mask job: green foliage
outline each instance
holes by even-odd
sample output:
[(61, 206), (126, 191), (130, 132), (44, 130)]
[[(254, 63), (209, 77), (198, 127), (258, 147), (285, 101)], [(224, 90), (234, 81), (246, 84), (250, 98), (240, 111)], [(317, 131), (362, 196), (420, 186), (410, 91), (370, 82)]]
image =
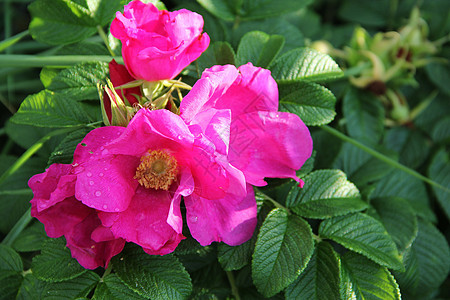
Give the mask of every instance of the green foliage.
[(236, 62), (237, 66), (243, 65), (252, 62), (254, 66), (265, 68), (268, 68), (283, 47), (285, 40), (284, 36), (276, 35), (269, 35), (260, 31), (253, 31), (244, 35), (241, 40), (237, 51)]
[(192, 286), (189, 275), (176, 257), (172, 255), (158, 256), (151, 256), (145, 253), (140, 247), (135, 246), (129, 248), (114, 258), (113, 263), (118, 276), (128, 287), (140, 295), (147, 298), (158, 299), (184, 299), (192, 292)]
[(50, 282), (59, 282), (76, 278), (87, 271), (80, 265), (77, 262), (71, 255), (69, 249), (65, 246), (66, 242), (64, 238), (60, 238), (58, 239), (50, 239), (45, 242), (41, 253), (33, 258), (32, 267), (33, 275), (42, 280)]
[[(433, 159), (429, 167), (428, 171), (430, 178), (441, 184), (448, 189), (450, 189), (450, 161), (448, 152), (444, 149), (440, 149), (436, 154)], [(445, 213), (448, 219), (450, 220), (450, 200), (449, 193), (442, 189), (436, 187), (432, 187), (435, 193), (438, 201), (440, 205)]]
[(260, 230), (253, 255), (252, 268), (252, 276), (255, 285), (262, 294), (267, 297), (273, 296), (285, 288), (294, 281), (307, 264), (313, 252), (313, 244), (311, 228), (305, 220), (293, 215), (288, 215), (286, 211), (281, 209), (274, 209), (267, 217)]
[(359, 253), (379, 264), (397, 270), (403, 270), (404, 268), (394, 242), (382, 224), (373, 218), (365, 214), (359, 213), (349, 215), (336, 217), (323, 221), (320, 226), (319, 231), (320, 237), (330, 239), (340, 244), (349, 249)]
[(197, 72), (200, 77), (202, 72), (206, 69), (211, 67), (215, 65), (219, 65), (234, 64), (235, 62), (235, 54), (232, 48), (229, 43), (225, 42), (216, 42), (209, 46), (209, 47), (201, 56), (196, 62), (197, 64)]
[(315, 218), (324, 219), (347, 214), (353, 212), (360, 211), (367, 208), (367, 204), (361, 199), (358, 189), (352, 183), (348, 181), (344, 173), (338, 170), (318, 170), (307, 175), (304, 179), (305, 183), (305, 187), (301, 189), (295, 186), (292, 188), (287, 197), (287, 205), (292, 211), (301, 216), (309, 218)]
[(300, 81), (306, 81), (319, 82), (336, 79), (343, 76), (343, 72), (332, 58), (324, 54), (308, 48), (300, 48), (289, 51), (275, 60), (275, 61), (271, 67), (272, 75), (279, 83), (286, 83)]

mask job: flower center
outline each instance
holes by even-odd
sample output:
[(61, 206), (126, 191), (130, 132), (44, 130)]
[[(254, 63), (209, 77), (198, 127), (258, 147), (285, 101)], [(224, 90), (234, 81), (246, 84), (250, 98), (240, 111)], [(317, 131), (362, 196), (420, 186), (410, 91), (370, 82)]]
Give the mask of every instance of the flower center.
[(141, 162), (136, 170), (136, 174), (133, 179), (137, 179), (140, 184), (146, 188), (152, 188), (157, 190), (159, 189), (168, 190), (171, 184), (175, 181), (178, 174), (177, 163), (174, 157), (166, 152), (159, 150), (152, 151), (148, 151), (148, 153), (141, 157)]

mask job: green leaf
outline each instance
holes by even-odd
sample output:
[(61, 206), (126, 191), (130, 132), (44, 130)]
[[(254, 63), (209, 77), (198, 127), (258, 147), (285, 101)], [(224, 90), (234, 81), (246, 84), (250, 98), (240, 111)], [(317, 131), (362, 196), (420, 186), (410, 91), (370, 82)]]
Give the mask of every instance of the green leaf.
[(239, 270), (240, 269), (249, 263), (252, 255), (252, 251), (254, 247), (255, 239), (255, 234), (250, 240), (240, 245), (236, 246), (230, 246), (221, 242), (218, 246), (218, 259), (221, 265), (225, 271)]
[(23, 268), (23, 265), (22, 260), (20, 256), (15, 250), (8, 246), (0, 244), (0, 270), (3, 271), (11, 271), (22, 272)]
[(418, 229), (417, 217), (416, 216), (414, 210), (411, 206), (408, 201), (401, 198), (391, 197), (384, 197), (382, 198), (378, 198), (372, 199), (371, 203), (376, 210), (379, 216), (381, 221), (389, 234), (390, 234), (398, 249), (399, 253), (403, 253), (406, 249), (410, 247), (417, 235)]
[(232, 21), (235, 19), (235, 15), (232, 9), (229, 5), (226, 0), (197, 0), (197, 2), (201, 5), (213, 15), (226, 21)]
[(285, 294), (287, 299), (303, 299), (332, 300), (339, 299), (339, 261), (335, 252), (330, 244), (326, 242), (320, 242), (316, 247), (314, 253), (305, 270), (300, 275), (297, 280), (288, 287)]
[(4, 300), (15, 299), (15, 297), (22, 283), (23, 279), (22, 275), (18, 272), (17, 271), (5, 270), (1, 270), (0, 273), (0, 300)]
[(73, 159), (73, 155), (77, 145), (80, 143), (90, 130), (91, 129), (85, 128), (80, 129), (72, 132), (64, 138), (61, 142), (51, 154), (48, 161), (48, 165), (55, 163), (63, 163), (68, 164), (72, 163)]
[(425, 185), (422, 181), (400, 170), (395, 170), (384, 177), (376, 184), (376, 188), (371, 195), (371, 198), (394, 197), (402, 198), (407, 200), (413, 208), (416, 214), (430, 221), (435, 221), (436, 217), (431, 209)]
[(304, 81), (321, 82), (335, 79), (343, 76), (343, 72), (332, 58), (327, 55), (308, 48), (297, 48), (286, 53), (277, 59), (275, 61), (271, 67), (272, 75), (279, 83), (286, 83), (296, 81)]
[(390, 3), (389, 0), (379, 0), (375, 2), (370, 1), (346, 0), (340, 7), (339, 16), (344, 19), (359, 24), (369, 26), (382, 26), (386, 25), (386, 21), (389, 20), (389, 16), (390, 10), (385, 8), (388, 8)]
[(32, 264), (32, 270), (34, 275), (39, 279), (50, 282), (58, 282), (72, 279), (77, 277), (86, 272), (86, 270), (72, 257), (69, 249), (65, 246), (66, 242), (64, 238), (60, 238), (56, 239), (49, 239), (44, 244), (41, 254), (33, 257)]
[(271, 18), (258, 21), (251, 21), (243, 22), (239, 24), (238, 28), (232, 31), (232, 44), (237, 47), (238, 44), (244, 35), (252, 31), (261, 31), (266, 33), (270, 35), (279, 35), (284, 37), (285, 39), (284, 47), (281, 50), (281, 54), (291, 50), (305, 45), (303, 33), (299, 29), (283, 18)]
[(197, 64), (197, 70), (200, 77), (201, 73), (207, 68), (217, 65), (235, 64), (235, 54), (232, 48), (229, 43), (225, 42), (216, 42), (211, 45), (208, 48), (199, 58), (196, 62)]
[(44, 299), (65, 299), (69, 300), (76, 299), (80, 297), (86, 297), (97, 284), (101, 278), (97, 274), (92, 271), (88, 271), (75, 278), (66, 281), (58, 282), (48, 282), (44, 283), (42, 290), (42, 294)]
[(45, 127), (69, 127), (83, 125), (89, 122), (89, 120), (85, 113), (77, 102), (68, 97), (62, 97), (46, 90), (44, 90), (38, 93), (28, 96), (22, 103), (18, 111), (11, 119), (12, 122), (19, 124), (31, 125)]
[[(439, 183), (445, 187), (450, 190), (450, 162), (448, 150), (447, 152), (445, 148), (441, 148), (436, 154), (433, 158), (428, 170), (429, 177), (433, 180)], [(433, 186), (433, 190), (441, 207), (442, 207), (448, 219), (450, 220), (450, 200), (449, 193), (439, 188)]]
[(192, 286), (189, 275), (176, 257), (172, 255), (158, 256), (149, 255), (143, 251), (141, 247), (134, 246), (127, 249), (113, 259), (114, 268), (118, 275), (125, 283), (131, 289), (142, 296), (153, 299), (183, 299), (188, 297), (192, 290)]
[(271, 64), (284, 45), (285, 40), (283, 36), (277, 35), (269, 35), (261, 31), (253, 31), (244, 35), (241, 40), (237, 52), (236, 61), (236, 65), (238, 66), (246, 64), (249, 62), (252, 62), (254, 66), (266, 68)]
[(92, 299), (97, 300), (144, 300), (145, 298), (136, 293), (126, 286), (124, 282), (115, 274), (110, 274), (103, 278), (103, 282), (99, 283), (95, 291), (94, 295)]
[(295, 213), (301, 216), (309, 218), (315, 218), (324, 219), (347, 214), (352, 212), (361, 211), (369, 206), (362, 200), (359, 192), (355, 185), (347, 180), (345, 173), (339, 170), (318, 170), (304, 177), (305, 184), (303, 188), (298, 188), (297, 186), (293, 186), (288, 195), (286, 205)]
[(26, 275), (23, 279), (23, 281), (17, 294), (16, 300), (42, 299), (42, 292), (43, 288), (46, 283), (43, 281), (38, 280), (32, 273)]
[(97, 26), (103, 26), (113, 19), (115, 11), (120, 9), (120, 0), (67, 0), (63, 1), (57, 0), (37, 0), (30, 4), (28, 8), (32, 17), (32, 20), (29, 26), (30, 33), (35, 40), (52, 45), (69, 44), (84, 40), (97, 32)]
[(450, 131), (447, 129), (450, 128), (450, 117), (446, 117), (439, 121), (434, 127), (431, 133), (432, 138), (434, 142), (440, 143), (444, 143), (450, 141)]
[(243, 1), (243, 7), (242, 5), (243, 14), (242, 19), (244, 20), (259, 19), (271, 17), (301, 9), (313, 2), (312, 0), (285, 0), (281, 3), (275, 0), (253, 0), (251, 1)]
[(319, 235), (323, 238), (328, 238), (340, 244), (349, 249), (359, 253), (379, 264), (397, 270), (403, 270), (404, 268), (394, 242), (391, 237), (380, 222), (373, 218), (365, 214), (359, 213), (349, 215), (341, 216), (325, 220), (320, 224), (319, 231)]
[(308, 223), (302, 219), (294, 215), (289, 215), (284, 209), (274, 209), (269, 213), (260, 230), (253, 255), (252, 268), (252, 273), (253, 281), (259, 292), (268, 297), (275, 295), (293, 282), (306, 266), (312, 255), (314, 248), (311, 229)]
[(424, 136), (419, 132), (415, 130), (411, 130), (405, 127), (399, 127), (391, 129), (387, 133), (385, 139), (385, 145), (390, 149), (397, 151), (399, 155), (399, 162), (409, 167), (414, 169), (420, 166), (427, 158), (429, 151), (430, 146), (428, 142)]
[(307, 126), (318, 126), (330, 123), (334, 118), (336, 114), (335, 109), (336, 98), (332, 92), (319, 84), (306, 82), (294, 82), (296, 83), (284, 84), (279, 84), (280, 100), (280, 110), (297, 114)]
[(97, 84), (107, 77), (109, 69), (107, 63), (96, 62), (98, 63), (83, 63), (61, 71), (58, 75), (53, 78), (51, 83), (48, 88), (50, 90), (63, 97), (69, 97), (75, 100), (82, 100), (93, 99), (98, 100), (98, 95)]
[[(361, 149), (349, 143), (344, 143), (338, 156), (332, 166), (344, 171), (352, 182), (359, 187), (362, 187), (370, 183), (378, 180), (389, 174), (393, 170), (392, 166), (379, 160)], [(396, 160), (392, 153), (387, 153), (385, 149), (376, 146), (376, 150)]]
[(441, 232), (431, 223), (419, 219), (419, 229), (418, 234), (409, 252), (405, 257), (406, 272), (395, 272), (394, 274), (402, 290), (406, 291), (410, 294), (417, 295), (416, 299), (420, 299), (420, 295), (434, 291), (443, 283), (449, 273), (450, 265), (450, 252), (448, 242)]
[(386, 300), (400, 300), (401, 297), (399, 288), (394, 278), (386, 268), (380, 266), (364, 257), (353, 252), (349, 251), (341, 258), (341, 299), (370, 300), (377, 300), (381, 299)]
[(30, 226), (22, 231), (19, 236), (15, 239), (13, 243), (13, 247), (16, 251), (23, 252), (30, 252), (37, 251), (41, 250), (44, 243), (48, 238), (45, 232), (43, 224), (39, 222), (36, 222)]
[(384, 132), (384, 110), (380, 101), (373, 95), (366, 91), (357, 90), (356, 88), (350, 88), (344, 96), (343, 105), (343, 113), (346, 120), (346, 128), (349, 136), (360, 141), (368, 142), (370, 144), (377, 144)]
[(450, 64), (448, 60), (447, 59), (445, 63), (439, 63), (435, 62), (429, 63), (425, 66), (425, 69), (430, 80), (443, 92), (448, 96), (450, 96), (450, 88), (448, 84), (449, 81), (450, 83)]

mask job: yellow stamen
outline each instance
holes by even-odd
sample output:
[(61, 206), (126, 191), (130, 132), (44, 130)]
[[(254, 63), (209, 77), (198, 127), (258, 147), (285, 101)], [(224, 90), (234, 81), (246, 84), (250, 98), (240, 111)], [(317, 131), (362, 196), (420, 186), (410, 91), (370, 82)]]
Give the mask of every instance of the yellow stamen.
[(171, 184), (175, 181), (178, 174), (177, 162), (173, 156), (166, 152), (159, 150), (153, 150), (155, 151), (150, 151), (145, 155), (141, 157), (141, 162), (136, 170), (136, 174), (133, 179), (137, 179), (140, 184), (146, 188), (152, 188), (157, 190), (159, 189), (168, 190)]

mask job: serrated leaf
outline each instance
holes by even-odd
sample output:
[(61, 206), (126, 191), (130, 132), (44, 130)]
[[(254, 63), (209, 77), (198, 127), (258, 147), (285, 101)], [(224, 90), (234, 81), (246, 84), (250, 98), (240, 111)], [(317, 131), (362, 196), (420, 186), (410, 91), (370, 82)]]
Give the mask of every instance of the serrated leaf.
[(323, 238), (328, 238), (340, 244), (349, 249), (359, 253), (379, 264), (397, 270), (403, 270), (404, 268), (396, 247), (391, 237), (381, 223), (375, 219), (365, 214), (359, 213), (349, 215), (336, 217), (324, 221), (320, 224), (319, 231), (319, 235)]
[(22, 275), (19, 272), (10, 270), (1, 270), (0, 273), (0, 299), (3, 300), (15, 299), (15, 297), (22, 283), (23, 279)]
[[(450, 190), (450, 160), (448, 150), (447, 152), (443, 147), (433, 158), (428, 170), (429, 177), (433, 180)], [(450, 197), (449, 192), (437, 187), (433, 186), (433, 190), (437, 198), (439, 203), (443, 209), (448, 219), (450, 220)]]
[(197, 0), (197, 2), (201, 5), (213, 15), (226, 21), (233, 21), (235, 17), (235, 15), (232, 9), (228, 4), (226, 0)]
[(395, 170), (384, 177), (376, 184), (376, 188), (371, 195), (371, 198), (390, 197), (399, 197), (407, 200), (413, 208), (416, 214), (430, 221), (435, 221), (436, 217), (431, 209), (428, 197), (424, 183), (420, 180), (400, 170)]
[(346, 120), (346, 128), (349, 135), (350, 136), (358, 140), (366, 142), (370, 144), (377, 144), (381, 138), (384, 131), (384, 110), (380, 101), (367, 91), (361, 91), (351, 87), (344, 96), (343, 105), (343, 113)]
[(446, 117), (439, 121), (434, 127), (431, 133), (432, 138), (434, 142), (440, 143), (444, 143), (450, 140), (450, 129), (449, 131), (450, 125), (450, 117)]
[(386, 268), (380, 266), (364, 257), (353, 252), (349, 251), (341, 258), (341, 299), (370, 300), (391, 300), (389, 299), (397, 300), (401, 299), (399, 288), (394, 278)]
[(443, 92), (448, 96), (450, 96), (450, 88), (448, 84), (450, 80), (450, 64), (447, 59), (444, 63), (432, 62), (427, 64), (425, 67), (428, 76), (433, 83)]
[(411, 130), (405, 127), (398, 127), (387, 131), (385, 139), (385, 145), (390, 149), (394, 150), (398, 152), (399, 162), (409, 167), (414, 169), (420, 166), (427, 158), (429, 151), (429, 144), (425, 137), (419, 132), (415, 130)]
[(328, 124), (333, 120), (336, 114), (335, 109), (336, 98), (333, 93), (326, 88), (318, 84), (306, 82), (294, 82), (296, 83), (284, 84), (279, 85), (280, 99), (280, 111), (284, 111), (294, 113), (298, 115), (307, 126), (316, 126)]
[(97, 287), (95, 291), (94, 295), (92, 299), (97, 300), (144, 300), (144, 298), (130, 289), (116, 274), (108, 274), (103, 280)]
[(58, 282), (45, 282), (42, 289), (43, 299), (65, 299), (69, 300), (76, 299), (82, 297), (86, 297), (96, 285), (99, 282), (100, 278), (97, 274), (92, 271), (88, 271), (75, 278), (66, 281)]
[(352, 212), (361, 211), (369, 206), (362, 200), (359, 192), (355, 185), (347, 180), (345, 173), (339, 170), (318, 170), (304, 177), (304, 188), (293, 186), (288, 195), (286, 205), (295, 213), (304, 217), (311, 218), (330, 218), (336, 216), (344, 215)]
[(60, 238), (56, 239), (50, 239), (45, 242), (40, 255), (33, 257), (32, 264), (32, 270), (34, 275), (39, 279), (50, 282), (58, 282), (72, 279), (86, 272), (86, 270), (73, 258), (72, 258), (70, 250), (65, 246), (66, 242), (64, 238)]
[(75, 100), (99, 99), (98, 98), (97, 82), (98, 83), (106, 78), (109, 70), (107, 63), (95, 62), (97, 63), (85, 63), (76, 65), (62, 71), (52, 79), (51, 83), (48, 87), (48, 89), (54, 91), (55, 93), (64, 97), (69, 97)]
[(450, 252), (448, 242), (442, 233), (431, 223), (419, 219), (419, 229), (417, 237), (412, 245), (405, 258), (406, 272), (402, 273), (398, 272), (394, 273), (402, 289), (413, 295), (420, 297), (420, 295), (436, 290), (441, 285), (448, 275), (450, 267)]
[(77, 145), (78, 145), (87, 134), (91, 130), (87, 128), (82, 128), (72, 132), (64, 138), (61, 142), (51, 154), (48, 161), (48, 165), (55, 163), (63, 163), (68, 164), (72, 163), (73, 159), (73, 155)]
[(66, 97), (61, 97), (47, 90), (44, 90), (38, 93), (28, 96), (22, 103), (18, 111), (11, 119), (11, 121), (18, 124), (31, 125), (45, 127), (69, 127), (82, 125), (89, 123), (89, 119), (78, 103), (70, 98)]
[(19, 254), (12, 248), (8, 246), (0, 244), (0, 270), (3, 271), (11, 271), (22, 272), (23, 268), (23, 263), (21, 258)]
[(184, 299), (191, 293), (192, 289), (191, 281), (189, 275), (176, 257), (172, 255), (156, 256), (146, 254), (140, 247), (134, 246), (130, 246), (127, 250), (116, 256), (113, 260), (113, 264), (118, 276), (123, 280), (126, 285), (134, 291), (142, 296), (153, 299)]
[(236, 246), (230, 246), (226, 244), (222, 243), (218, 245), (218, 259), (221, 265), (225, 271), (239, 270), (240, 269), (249, 263), (251, 258), (254, 245), (256, 239), (254, 237), (246, 242), (240, 245)]
[(294, 281), (305, 267), (312, 255), (314, 248), (311, 229), (308, 223), (302, 219), (294, 215), (289, 215), (284, 209), (274, 209), (269, 214), (260, 229), (253, 255), (252, 268), (252, 273), (253, 281), (259, 292), (267, 297), (273, 296), (285, 288)]
[(320, 82), (335, 79), (343, 76), (343, 72), (332, 58), (327, 55), (308, 48), (297, 48), (286, 53), (277, 59), (275, 61), (271, 67), (272, 75), (277, 81), (279, 83), (286, 83), (296, 81), (305, 81)]
[[(352, 182), (359, 187), (362, 187), (370, 183), (380, 179), (389, 174), (393, 170), (392, 166), (379, 160), (361, 149), (349, 143), (344, 143), (339, 154), (333, 164), (333, 167), (344, 171)], [(397, 159), (393, 152), (377, 146), (374, 149), (394, 159)]]
[(296, 11), (305, 7), (313, 1), (311, 0), (285, 0), (281, 3), (275, 0), (253, 0), (251, 1), (243, 1), (242, 11), (243, 9), (242, 18), (244, 20), (259, 19), (266, 18), (279, 15), (285, 13)]
[(410, 247), (417, 235), (418, 229), (417, 218), (413, 209), (410, 205), (408, 201), (401, 198), (391, 197), (384, 197), (382, 198), (376, 198), (371, 200), (371, 203), (376, 210), (380, 219), (387, 231), (391, 236), (397, 247), (399, 253), (403, 253), (406, 249)]
[(196, 62), (197, 64), (197, 68), (199, 76), (201, 76), (201, 73), (207, 68), (217, 65), (235, 64), (235, 55), (234, 51), (228, 42), (216, 42), (211, 45), (208, 48), (199, 58)]
[(82, 1), (68, 0), (64, 1), (52, 0), (38, 0), (30, 4), (28, 8), (32, 17), (29, 27), (30, 33), (33, 38), (41, 42), (53, 45), (69, 44), (81, 41), (97, 32), (97, 26), (104, 26), (114, 18), (114, 12), (120, 9), (120, 0), (96, 0)]
[(243, 36), (239, 44), (236, 57), (236, 65), (238, 66), (246, 64), (251, 61), (254, 66), (265, 68), (268, 68), (282, 48), (285, 41), (284, 37), (280, 35), (269, 35), (261, 31), (252, 31)]
[(286, 299), (306, 299), (311, 300), (315, 299), (320, 300), (334, 300), (339, 298), (339, 262), (336, 254), (330, 244), (326, 242), (321, 242), (316, 245), (315, 251), (305, 270), (300, 275), (297, 280), (292, 283), (285, 291)]

